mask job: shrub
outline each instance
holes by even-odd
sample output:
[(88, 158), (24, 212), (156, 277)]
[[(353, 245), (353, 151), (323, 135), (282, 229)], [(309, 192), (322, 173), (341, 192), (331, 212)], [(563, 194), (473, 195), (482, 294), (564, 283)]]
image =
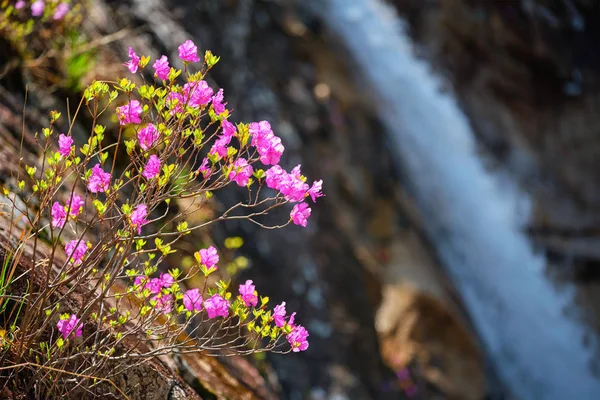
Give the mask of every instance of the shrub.
[[(52, 111), (49, 126), (36, 136), (41, 162), (37, 165), (23, 165), (26, 176), (19, 178), (14, 193), (5, 188), (5, 196), (10, 200), (11, 232), (20, 239), (10, 247), (0, 274), (0, 297), (4, 326), (0, 340), (0, 371), (14, 387), (27, 387), (41, 397), (62, 395), (83, 389), (93, 392), (132, 365), (168, 353), (201, 353), (209, 355), (230, 355), (269, 351), (285, 353), (307, 350), (309, 332), (295, 321), (295, 313), (287, 314), (285, 302), (270, 309), (268, 297), (259, 295), (251, 279), (232, 291), (228, 282), (208, 278), (218, 269), (219, 255), (214, 246), (197, 250), (193, 267), (187, 270), (176, 268), (159, 274), (159, 267), (180, 239), (192, 232), (220, 221), (244, 219), (268, 229), (281, 228), (291, 223), (306, 227), (311, 210), (306, 200), (321, 197), (321, 180), (309, 185), (299, 166), (288, 172), (278, 165), (285, 148), (267, 121), (232, 124), (222, 88), (215, 92), (203, 78), (219, 59), (207, 50), (199, 72), (192, 72), (191, 64), (200, 62), (195, 44), (188, 40), (178, 48), (184, 67), (181, 71), (170, 66), (166, 55), (153, 62), (154, 82), (138, 86), (126, 77), (113, 82), (95, 81), (88, 87), (66, 134), (54, 131), (61, 114)], [(212, 193), (232, 184), (247, 192), (247, 200), (235, 204), (215, 218), (193, 225), (185, 217), (205, 206)], [(92, 122), (90, 136), (84, 146), (76, 147), (70, 133), (75, 120), (86, 108)], [(260, 216), (294, 202), (289, 219), (276, 226), (266, 226)], [(130, 48), (126, 67), (134, 75), (148, 68), (151, 60)], [(99, 123), (116, 105), (117, 141), (109, 144), (105, 138), (108, 127)], [(34, 271), (18, 272), (20, 258), (33, 256)], [(187, 208), (173, 211), (172, 200), (187, 199)], [(189, 280), (201, 276), (204, 283), (201, 287), (190, 287)], [(39, 256), (45, 240), (48, 250)]]

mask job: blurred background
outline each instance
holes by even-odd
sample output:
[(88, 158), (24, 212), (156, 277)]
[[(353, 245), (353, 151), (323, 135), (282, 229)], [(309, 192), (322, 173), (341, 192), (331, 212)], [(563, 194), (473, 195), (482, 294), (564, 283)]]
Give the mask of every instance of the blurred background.
[[(81, 27), (72, 44), (84, 37), (88, 46), (62, 60), (46, 56), (43, 35), (29, 39), (25, 47), (39, 51), (33, 61), (20, 56), (13, 43), (1, 40), (0, 136), (5, 141), (20, 135), (23, 104), (28, 87), (28, 131), (36, 132), (48, 110), (78, 104), (82, 88), (93, 80), (126, 75), (122, 64), (130, 45), (141, 55), (177, 57), (177, 46), (188, 38), (222, 58), (208, 77), (212, 87), (222, 87), (235, 121), (269, 120), (286, 147), (285, 169), (302, 163), (309, 179), (323, 178), (325, 196), (315, 207), (309, 228), (288, 227), (284, 234), (241, 222), (223, 224), (206, 234), (219, 246), (232, 236), (242, 238), (244, 246), (228, 246), (234, 280), (254, 279), (259, 291), (278, 303), (284, 299), (311, 333), (309, 350), (301, 354), (259, 357), (248, 360), (261, 376), (261, 389), (252, 388), (255, 398), (308, 399), (600, 399), (598, 340), (600, 324), (600, 1), (594, 0), (92, 0), (82, 3)], [(226, 207), (240, 192), (220, 193), (213, 207)], [(80, 141), (88, 137), (82, 121)]]

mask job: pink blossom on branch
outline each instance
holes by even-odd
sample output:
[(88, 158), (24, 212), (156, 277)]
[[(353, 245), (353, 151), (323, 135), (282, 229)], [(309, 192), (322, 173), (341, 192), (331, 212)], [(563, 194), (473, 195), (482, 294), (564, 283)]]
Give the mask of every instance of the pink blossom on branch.
[(127, 104), (116, 108), (120, 123), (120, 125), (125, 125), (130, 123), (138, 124), (142, 122), (140, 117), (143, 111), (141, 104), (138, 100), (132, 100)]
[(183, 299), (183, 303), (186, 310), (194, 312), (195, 311), (202, 311), (202, 297), (198, 288), (187, 290), (184, 294)]
[(261, 140), (265, 137), (273, 133), (271, 126), (269, 122), (264, 120), (259, 122), (254, 122), (249, 125), (249, 132), (252, 137), (251, 145), (256, 147)]
[(198, 51), (197, 47), (191, 40), (187, 40), (187, 41), (183, 43), (178, 47), (179, 57), (185, 62), (196, 62), (200, 61), (199, 56), (198, 58), (197, 51)]
[(83, 206), (84, 206), (85, 202), (79, 195), (73, 194), (69, 202), (70, 207), (69, 214), (70, 216), (74, 218), (78, 216), (82, 210)]
[(262, 138), (258, 143), (256, 147), (260, 155), (260, 159), (263, 164), (268, 165), (277, 165), (280, 161), (281, 156), (286, 148), (282, 144), (281, 138), (277, 137), (273, 133)]
[(168, 273), (161, 273), (160, 278), (159, 278), (161, 282), (162, 287), (166, 288), (170, 288), (173, 284), (174, 282), (174, 278)]
[(258, 302), (258, 297), (252, 280), (247, 280), (244, 284), (239, 286), (239, 292), (242, 299), (247, 307), (254, 306), (255, 308)]
[(311, 210), (308, 205), (308, 204), (303, 202), (295, 205), (292, 210), (290, 215), (292, 220), (294, 224), (306, 227), (308, 222), (308, 218), (309, 218), (311, 214)]
[(23, 0), (19, 0), (15, 5), (15, 9), (20, 10), (18, 9), (22, 9), (25, 5), (25, 1)]
[(75, 239), (68, 242), (65, 247), (65, 252), (70, 262), (72, 262), (73, 266), (77, 266), (81, 264), (86, 253), (88, 248), (86, 242), (79, 239)]
[(130, 222), (133, 227), (137, 229), (138, 236), (141, 232), (142, 226), (148, 223), (147, 217), (148, 213), (147, 206), (144, 204), (139, 204), (130, 216)]
[(309, 346), (307, 339), (309, 335), (308, 331), (303, 327), (303, 326), (299, 325), (294, 328), (292, 332), (287, 335), (288, 342), (292, 347), (292, 351), (295, 352), (305, 351)]
[(51, 224), (54, 228), (58, 227), (60, 228), (64, 227), (64, 225), (67, 219), (67, 213), (64, 207), (58, 202), (54, 202), (51, 211), (52, 220)]
[(226, 157), (228, 153), (228, 146), (231, 140), (231, 136), (223, 135), (217, 138), (210, 151), (209, 154), (215, 154), (219, 156), (220, 157)]
[(211, 176), (212, 172), (210, 165), (209, 167), (209, 162), (208, 158), (204, 158), (202, 163), (200, 167), (199, 168), (199, 172), (202, 173), (203, 177), (206, 179), (207, 179)]
[(312, 186), (307, 192), (310, 196), (312, 198), (313, 202), (316, 202), (316, 198), (324, 196), (322, 192), (322, 186), (323, 180), (314, 181)]
[(140, 61), (140, 57), (136, 54), (132, 47), (129, 47), (128, 50), (129, 57), (130, 59), (124, 64), (128, 69), (131, 73), (136, 73), (138, 70)]
[(171, 312), (173, 308), (173, 296), (170, 294), (160, 294), (151, 298), (151, 300), (156, 301), (156, 305), (155, 308), (157, 312), (165, 313), (166, 314)]
[(219, 89), (219, 91), (214, 95), (212, 99), (213, 109), (217, 115), (222, 114), (226, 109), (225, 107), (227, 103), (223, 103), (224, 99), (224, 96), (223, 89)]
[(206, 81), (200, 80), (186, 83), (183, 87), (183, 91), (184, 99), (188, 106), (195, 108), (207, 105), (211, 101), (213, 94), (213, 90)]
[(45, 8), (45, 4), (43, 0), (38, 0), (31, 4), (31, 10), (32, 16), (37, 17), (41, 16), (43, 13)]
[(286, 307), (286, 302), (282, 302), (282, 303), (274, 307), (273, 314), (273, 319), (277, 327), (282, 327), (285, 325)]
[(65, 17), (69, 10), (69, 5), (66, 3), (60, 3), (56, 8), (53, 17), (54, 20), (61, 20)]
[(143, 150), (147, 150), (152, 147), (159, 137), (159, 132), (153, 124), (150, 124), (140, 130), (137, 135), (139, 142), (140, 146)]
[(216, 294), (209, 298), (204, 301), (204, 307), (207, 312), (209, 318), (214, 318), (219, 316), (226, 317), (228, 316), (229, 302), (220, 295)]
[(161, 163), (160, 159), (155, 155), (154, 154), (149, 157), (149, 158), (145, 166), (142, 174), (145, 178), (149, 180), (154, 178), (159, 175), (160, 171)]
[(249, 127), (249, 132), (252, 136), (251, 145), (257, 148), (260, 155), (261, 162), (266, 165), (275, 165), (279, 163), (281, 155), (282, 155), (285, 149), (280, 138), (273, 133), (270, 123), (268, 121), (252, 122)]
[(205, 249), (201, 249), (199, 252), (200, 258), (200, 262), (208, 269), (214, 268), (217, 269), (216, 265), (219, 261), (218, 251), (212, 246)]
[(170, 111), (170, 115), (174, 115), (178, 113), (183, 113), (184, 110), (183, 107), (185, 104), (185, 99), (181, 93), (174, 92), (170, 92), (166, 97), (166, 104)]
[(222, 132), (223, 136), (233, 137), (236, 133), (236, 128), (234, 124), (226, 120), (223, 120), (221, 124), (222, 128)]
[(248, 185), (249, 179), (252, 175), (253, 171), (253, 166), (249, 165), (246, 159), (239, 157), (235, 162), (229, 175), (229, 179), (235, 181), (240, 187), (244, 187)]
[(155, 71), (156, 76), (157, 76), (165, 82), (168, 78), (170, 70), (168, 59), (165, 55), (162, 55), (160, 59), (157, 59), (153, 65), (153, 67)]
[(67, 136), (61, 133), (59, 136), (58, 142), (59, 146), (59, 154), (63, 157), (68, 157), (70, 154), (72, 149), (73, 141), (73, 140), (71, 136)]
[(92, 169), (92, 173), (88, 180), (88, 188), (92, 193), (105, 192), (109, 188), (111, 176), (110, 173), (106, 172), (101, 168), (100, 164), (96, 164)]
[(281, 183), (283, 179), (287, 174), (279, 165), (275, 165), (265, 172), (265, 181), (268, 187), (274, 189), (278, 190)]
[[(62, 319), (57, 323), (57, 327), (59, 331), (65, 339), (69, 337), (73, 332), (75, 337), (81, 337), (82, 335), (83, 323), (80, 323), (80, 319), (74, 314), (72, 313), (68, 319)], [(78, 327), (75, 329), (76, 325)]]
[(301, 166), (297, 165), (289, 174), (283, 174), (279, 182), (278, 188), (288, 201), (295, 202), (299, 202), (304, 200), (306, 193), (309, 189), (309, 185), (305, 183), (302, 178), (301, 171)]

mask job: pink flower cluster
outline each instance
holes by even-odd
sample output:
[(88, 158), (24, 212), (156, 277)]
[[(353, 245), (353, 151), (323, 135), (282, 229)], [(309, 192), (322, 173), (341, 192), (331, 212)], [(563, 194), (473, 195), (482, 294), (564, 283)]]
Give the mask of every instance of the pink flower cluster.
[(138, 236), (141, 234), (142, 226), (148, 223), (147, 217), (148, 213), (147, 206), (144, 204), (139, 204), (136, 208), (131, 214), (129, 218), (131, 223), (132, 227), (137, 229)]
[(149, 150), (155, 143), (159, 137), (159, 132), (153, 124), (150, 124), (145, 127), (139, 130), (138, 135), (138, 139), (140, 146), (143, 150)]
[(80, 323), (80, 319), (74, 314), (71, 314), (68, 319), (63, 319), (59, 320), (57, 324), (57, 328), (62, 335), (65, 339), (69, 337), (72, 333), (76, 337), (81, 337), (82, 335), (83, 323)]
[(148, 289), (151, 293), (156, 294), (160, 294), (163, 288), (169, 288), (173, 285), (174, 281), (173, 277), (169, 274), (162, 273), (159, 278), (153, 278), (149, 280), (144, 276), (137, 276), (134, 282), (134, 286), (140, 290), (144, 289)]
[(146, 179), (150, 180), (154, 178), (159, 175), (160, 172), (161, 162), (157, 155), (152, 154), (149, 158), (145, 167), (142, 174)]
[(72, 146), (74, 142), (71, 136), (67, 136), (61, 133), (59, 136), (58, 145), (59, 143), (59, 154), (63, 157), (67, 157), (70, 155), (72, 150)]
[(271, 125), (266, 121), (262, 121), (260, 122), (254, 122), (250, 124), (249, 131), (252, 136), (252, 146), (255, 146), (260, 156), (261, 162), (266, 165), (275, 165), (279, 164), (280, 159), (285, 149), (279, 137), (275, 136), (271, 128)]
[(200, 260), (201, 264), (205, 266), (209, 270), (213, 269), (216, 270), (218, 269), (217, 263), (219, 262), (219, 258), (217, 250), (213, 246), (209, 246), (209, 247), (205, 249), (201, 249), (199, 252)]
[(74, 266), (79, 266), (83, 261), (84, 256), (88, 249), (87, 245), (85, 241), (81, 239), (75, 239), (68, 242), (65, 246), (65, 252), (68, 258), (70, 263)]
[(109, 188), (111, 177), (110, 173), (104, 171), (100, 165), (101, 164), (97, 164), (92, 168), (92, 172), (88, 180), (88, 188), (92, 193), (105, 192)]
[(309, 335), (308, 331), (302, 325), (295, 325), (295, 312), (291, 314), (287, 322), (285, 321), (286, 313), (286, 303), (284, 302), (274, 308), (273, 319), (276, 325), (281, 328), (287, 324), (292, 330), (287, 336), (288, 343), (292, 346), (292, 351), (294, 352), (305, 351), (309, 345), (307, 339)]
[(228, 301), (219, 294), (215, 294), (204, 301), (204, 307), (210, 319), (220, 316), (227, 317), (229, 313), (229, 308), (230, 306)]
[(141, 104), (138, 100), (131, 100), (129, 103), (120, 107), (117, 107), (117, 111), (119, 119), (121, 125), (125, 125), (129, 123), (137, 124), (141, 124), (141, 115), (143, 111)]
[(69, 203), (67, 206), (63, 206), (58, 202), (54, 202), (51, 211), (52, 221), (51, 223), (52, 227), (58, 227), (62, 228), (67, 220), (67, 211), (70, 217), (75, 218), (79, 215), (85, 203), (81, 197), (77, 195), (72, 195)]
[(239, 286), (239, 292), (242, 300), (247, 307), (253, 306), (254, 308), (258, 302), (258, 296), (254, 285), (252, 280), (247, 280), (244, 284)]

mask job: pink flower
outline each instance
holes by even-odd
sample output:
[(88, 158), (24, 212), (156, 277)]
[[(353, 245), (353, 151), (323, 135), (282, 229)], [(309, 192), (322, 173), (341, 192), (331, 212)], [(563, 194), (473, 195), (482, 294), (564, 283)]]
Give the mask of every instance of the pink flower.
[(68, 242), (65, 247), (65, 252), (69, 260), (74, 266), (78, 266), (82, 263), (84, 256), (87, 250), (87, 245), (83, 240), (75, 239)]
[(183, 87), (183, 91), (184, 97), (190, 107), (196, 108), (207, 105), (211, 101), (213, 94), (213, 90), (206, 81), (200, 80), (186, 83)]
[(139, 204), (130, 216), (130, 222), (133, 227), (138, 229), (137, 230), (138, 235), (141, 234), (141, 230), (142, 226), (148, 223), (147, 217), (148, 213), (147, 206), (144, 204)]
[(314, 181), (312, 186), (307, 192), (311, 197), (314, 203), (315, 201), (316, 203), (316, 198), (324, 196), (322, 192), (322, 186), (323, 180)]
[(106, 172), (101, 168), (100, 164), (96, 164), (92, 169), (92, 173), (88, 180), (88, 188), (92, 193), (105, 192), (109, 188), (111, 176), (110, 173)]
[(52, 205), (51, 212), (52, 220), (51, 224), (54, 228), (58, 227), (62, 228), (63, 227), (65, 223), (67, 218), (67, 214), (64, 207), (58, 202), (54, 202), (53, 207)]
[(281, 144), (281, 139), (273, 134), (265, 136), (259, 140), (256, 147), (260, 155), (260, 159), (263, 164), (268, 165), (277, 165), (280, 161), (281, 156), (286, 148)]
[(137, 276), (134, 281), (134, 288), (135, 286), (136, 290), (140, 290), (140, 291), (146, 288), (147, 285), (146, 284), (148, 280), (145, 276), (139, 275), (141, 276)]
[(174, 281), (173, 277), (169, 274), (162, 273), (159, 278), (152, 278), (146, 283), (147, 278), (144, 276), (138, 276), (134, 282), (134, 285), (142, 288), (141, 284), (144, 284), (143, 289), (147, 289), (151, 292), (155, 294), (160, 294), (163, 288), (169, 288), (173, 285)]
[(209, 298), (204, 301), (204, 307), (208, 314), (208, 317), (212, 319), (218, 316), (227, 317), (228, 315), (229, 305), (228, 301), (218, 294), (216, 294)]
[(23, 0), (19, 0), (15, 5), (16, 10), (17, 9), (21, 9), (25, 6), (25, 2)]
[(210, 152), (208, 153), (212, 154), (216, 154), (220, 156), (221, 157), (226, 157), (228, 153), (228, 146), (231, 140), (231, 136), (223, 135), (219, 136), (211, 148)]
[(160, 294), (151, 298), (152, 301), (156, 301), (157, 302), (155, 308), (157, 312), (165, 313), (166, 314), (171, 312), (173, 307), (173, 296), (170, 294)]
[(236, 129), (235, 125), (230, 122), (226, 120), (223, 120), (221, 124), (223, 136), (227, 136), (232, 137), (236, 134)]
[(69, 5), (65, 3), (60, 3), (56, 8), (53, 17), (54, 20), (61, 20), (65, 17), (69, 10)]
[(173, 284), (174, 282), (174, 278), (168, 273), (163, 273), (160, 275), (160, 279), (162, 287), (166, 288), (170, 288)]
[(61, 133), (59, 136), (58, 145), (59, 143), (59, 154), (63, 157), (67, 157), (70, 155), (72, 148), (71, 146), (73, 145), (73, 140), (71, 136), (67, 136)]
[(288, 342), (292, 347), (292, 351), (295, 352), (305, 351), (309, 346), (307, 339), (309, 335), (308, 331), (303, 327), (303, 326), (299, 325), (294, 328), (292, 332), (287, 335)]
[[(69, 337), (73, 332), (75, 337), (81, 337), (82, 333), (83, 323), (80, 323), (80, 319), (74, 314), (71, 314), (68, 319), (62, 319), (58, 321), (57, 326), (59, 331), (65, 339)], [(78, 327), (75, 329), (76, 325)]]
[(200, 173), (202, 173), (203, 177), (206, 179), (208, 179), (212, 173), (212, 169), (210, 168), (208, 164), (209, 162), (208, 158), (204, 158), (202, 163), (199, 169)]
[(150, 124), (143, 128), (138, 132), (138, 138), (140, 146), (143, 150), (147, 150), (151, 148), (159, 137), (159, 132), (153, 124)]
[(197, 54), (198, 50), (196, 46), (191, 40), (188, 40), (182, 44), (178, 47), (179, 57), (185, 62), (196, 62), (200, 61)]
[(31, 10), (32, 16), (37, 17), (42, 15), (44, 11), (45, 7), (45, 4), (43, 0), (38, 0), (31, 4)]
[(71, 198), (69, 203), (70, 205), (69, 215), (74, 218), (78, 216), (82, 210), (83, 207), (85, 203), (83, 199), (79, 196), (75, 194), (73, 194)]
[(142, 174), (145, 178), (149, 180), (154, 178), (158, 175), (160, 171), (161, 163), (160, 159), (155, 155), (154, 154), (149, 157), (149, 158), (145, 166), (144, 170)]
[(116, 108), (119, 117), (120, 125), (126, 125), (127, 123), (131, 123), (138, 124), (142, 122), (140, 117), (143, 111), (139, 101), (135, 100), (131, 100), (128, 104)]
[(216, 114), (218, 115), (224, 112), (226, 108), (225, 107), (227, 103), (223, 103), (224, 99), (223, 89), (219, 89), (219, 91), (213, 96), (212, 100), (213, 108)]
[(259, 122), (254, 122), (249, 125), (249, 132), (252, 136), (251, 145), (256, 147), (263, 138), (269, 135), (272, 135), (273, 133), (271, 126), (269, 122), (264, 120)]
[(182, 94), (175, 92), (170, 92), (166, 98), (166, 102), (167, 106), (170, 110), (170, 115), (174, 115), (177, 113), (183, 113), (183, 107), (185, 104), (185, 100)]
[(287, 324), (293, 328), (296, 326), (294, 324), (295, 320), (296, 312), (293, 312), (290, 316), (288, 321)]
[(273, 314), (273, 319), (277, 327), (282, 327), (285, 325), (286, 307), (286, 302), (282, 302), (281, 304), (274, 307)]
[(183, 302), (185, 308), (189, 311), (202, 311), (202, 297), (198, 288), (188, 290), (184, 293)]
[(239, 186), (244, 187), (248, 185), (249, 179), (252, 176), (253, 170), (252, 166), (248, 164), (246, 159), (239, 157), (232, 166), (232, 170), (229, 174), (229, 179), (235, 181)]
[(136, 54), (132, 47), (128, 47), (128, 53), (130, 60), (123, 64), (129, 69), (130, 73), (136, 73), (138, 70), (140, 61), (140, 57)]
[(243, 301), (247, 307), (253, 306), (255, 307), (258, 303), (258, 298), (256, 290), (255, 292), (255, 287), (252, 280), (247, 280), (244, 284), (239, 286), (239, 292)]
[(300, 164), (293, 169), (291, 173), (282, 176), (279, 182), (278, 188), (288, 201), (295, 202), (299, 202), (304, 200), (306, 193), (309, 189), (309, 185), (305, 183), (303, 179), (300, 171), (301, 167)]
[(202, 249), (199, 251), (201, 262), (207, 269), (217, 268), (216, 264), (219, 262), (219, 257), (216, 248), (212, 246), (206, 249)]
[(307, 203), (303, 202), (295, 205), (292, 210), (290, 214), (294, 224), (299, 225), (306, 227), (309, 218), (311, 214), (311, 210)]
[(148, 289), (151, 292), (155, 294), (159, 294), (163, 288), (163, 284), (160, 278), (152, 278), (144, 285), (144, 289)]
[(156, 76), (157, 76), (165, 82), (168, 78), (170, 72), (170, 68), (169, 64), (168, 59), (165, 55), (162, 55), (160, 59), (157, 59), (153, 65), (153, 67), (155, 71)]
[(275, 165), (265, 172), (265, 180), (268, 187), (274, 189), (279, 189), (282, 179), (288, 174), (279, 165)]

